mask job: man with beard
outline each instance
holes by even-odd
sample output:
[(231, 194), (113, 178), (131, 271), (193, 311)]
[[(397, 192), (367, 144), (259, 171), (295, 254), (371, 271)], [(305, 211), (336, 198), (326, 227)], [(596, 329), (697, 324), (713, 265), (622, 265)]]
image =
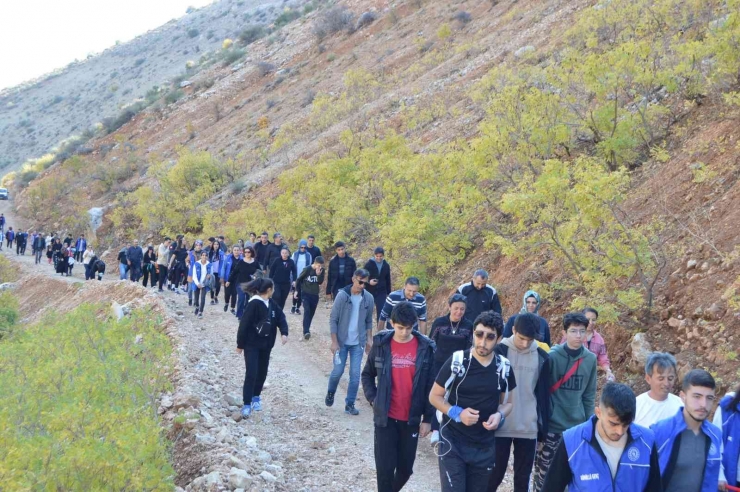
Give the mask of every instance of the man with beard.
[(503, 331), (503, 321), (500, 315), (492, 310), (480, 314), (473, 323), (474, 331), (473, 349), (454, 353), (442, 367), (429, 396), (430, 403), (442, 414), (438, 452), (441, 487), (442, 492), (486, 492), (495, 461), (495, 430), (501, 426), (513, 408), (513, 398), (510, 392), (517, 386), (508, 359), (494, 353), (494, 349)]
[(721, 459), (721, 431), (708, 420), (716, 399), (715, 393), (716, 385), (714, 378), (705, 370), (693, 369), (684, 378), (680, 397), (685, 406), (672, 417), (659, 421), (651, 426), (659, 453), (659, 463), (665, 492), (712, 492), (717, 491)]

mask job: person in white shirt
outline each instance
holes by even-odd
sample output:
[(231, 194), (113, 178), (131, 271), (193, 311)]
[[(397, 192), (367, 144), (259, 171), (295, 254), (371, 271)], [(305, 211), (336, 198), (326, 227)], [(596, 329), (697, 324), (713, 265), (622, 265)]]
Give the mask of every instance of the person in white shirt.
[(640, 395), (636, 398), (637, 405), (635, 423), (644, 427), (649, 427), (653, 424), (666, 418), (673, 417), (683, 405), (681, 399), (672, 393), (677, 376), (677, 370), (676, 359), (669, 353), (654, 352), (647, 358), (645, 380), (650, 386), (650, 390)]

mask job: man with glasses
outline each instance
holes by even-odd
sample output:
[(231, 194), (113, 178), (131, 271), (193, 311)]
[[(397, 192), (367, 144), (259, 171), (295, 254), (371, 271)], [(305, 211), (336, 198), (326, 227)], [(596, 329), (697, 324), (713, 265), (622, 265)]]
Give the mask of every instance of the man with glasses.
[(350, 377), (345, 404), (345, 413), (358, 416), (359, 412), (355, 407), (355, 401), (359, 387), (363, 350), (368, 354), (372, 346), (373, 308), (374, 304), (372, 295), (365, 291), (365, 286), (369, 280), (369, 271), (362, 269), (357, 269), (351, 279), (351, 284), (343, 288), (336, 293), (330, 316), (330, 328), (332, 341), (330, 349), (333, 357), (333, 369), (329, 378), (328, 389), (325, 399), (326, 406), (332, 406), (337, 388), (344, 371), (348, 356), (350, 360)]
[(392, 292), (387, 296), (379, 317), (377, 326), (377, 330), (381, 331), (385, 325), (385, 329), (392, 329), (390, 321), (390, 315), (393, 309), (398, 303), (406, 301), (411, 303), (414, 307), (417, 313), (418, 321), (414, 328), (423, 334), (427, 334), (426, 324), (427, 316), (427, 306), (425, 297), (419, 293), (420, 287), (420, 282), (418, 278), (414, 277), (408, 277), (406, 281), (403, 289)]
[(589, 321), (581, 312), (565, 314), (563, 321), (566, 337), (565, 343), (553, 347), (549, 353), (550, 386), (549, 390), (550, 394), (552, 412), (549, 422), (549, 428), (544, 441), (539, 443), (535, 460), (534, 492), (542, 491), (545, 477), (562, 438), (563, 432), (587, 421), (594, 413), (597, 381), (596, 366), (596, 356), (583, 346)]
[(512, 410), (514, 399), (511, 391), (517, 387), (514, 374), (507, 359), (493, 351), (503, 331), (503, 320), (498, 312), (489, 311), (480, 314), (474, 321), (473, 349), (462, 352), (461, 364), (456, 364), (455, 354), (442, 366), (429, 396), (430, 403), (444, 416), (440, 430), (440, 438), (438, 450), (441, 487), (442, 492), (486, 492), (495, 461), (495, 432), (503, 423)]

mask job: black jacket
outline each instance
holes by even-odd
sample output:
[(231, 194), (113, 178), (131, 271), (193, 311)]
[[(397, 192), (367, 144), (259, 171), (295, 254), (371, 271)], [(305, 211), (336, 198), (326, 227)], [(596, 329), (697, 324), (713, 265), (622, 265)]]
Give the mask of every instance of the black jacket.
[[(544, 442), (549, 429), (549, 422), (551, 414), (549, 385), (550, 371), (548, 360), (549, 356), (546, 351), (538, 347), (537, 351), (539, 358), (539, 376), (535, 388), (535, 395), (537, 403), (538, 429), (538, 442)], [(497, 343), (494, 352), (508, 358), (508, 346), (501, 343)]]
[(231, 284), (241, 285), (249, 282), (254, 279), (254, 274), (260, 269), (259, 262), (255, 261), (251, 263), (247, 263), (242, 260), (238, 260), (233, 263), (228, 280), (227, 281)]
[(471, 282), (459, 286), (458, 291), (459, 293), (466, 296), (466, 305), (465, 318), (473, 322), (478, 315), (486, 311), (492, 310), (502, 315), (502, 309), (498, 295), (496, 291), (492, 286), (488, 285), (479, 290), (475, 288)]
[(357, 268), (355, 260), (350, 255), (345, 255), (346, 262), (344, 276), (339, 279), (339, 258), (336, 254), (330, 261), (328, 267), (326, 294), (331, 294), (335, 295), (338, 290), (351, 283), (351, 279)]
[(386, 296), (392, 292), (391, 273), (389, 264), (384, 260), (380, 271), (379, 272), (376, 263), (372, 258), (364, 265), (364, 269), (368, 270), (370, 275), (368, 280), (377, 279), (379, 284), (373, 286), (367, 283), (366, 288), (373, 296), (380, 295)]
[[(282, 311), (272, 299), (269, 300), (269, 309), (262, 300), (248, 301), (239, 325), (237, 337), (237, 347), (242, 349), (247, 348), (254, 348), (265, 349), (274, 347), (278, 329), (283, 336), (288, 336), (288, 325), (285, 316)], [(271, 321), (271, 333), (266, 337), (258, 337), (256, 330), (258, 323), (268, 319)]]
[[(272, 243), (266, 247), (265, 259), (265, 263), (269, 268), (275, 260), (281, 259), (281, 251), (284, 249), (288, 249), (284, 242), (279, 245)], [(289, 253), (289, 258), (291, 256)]]
[(290, 257), (285, 262), (279, 257), (272, 261), (269, 267), (269, 277), (277, 284), (286, 284), (290, 283), (297, 278), (296, 267), (294, 262)]
[[(392, 367), (391, 343), (394, 333), (393, 329), (377, 333), (373, 338), (373, 345), (361, 374), (362, 386), (366, 398), (373, 407), (375, 426), (386, 427), (391, 403)], [(412, 393), (411, 405), (408, 424), (416, 428), (422, 421), (430, 424), (435, 410), (429, 401), (429, 394), (434, 383), (436, 375), (433, 370), (434, 342), (417, 331), (411, 332), (418, 340), (418, 345)]]
[(273, 245), (269, 241), (265, 244), (260, 241), (254, 244), (254, 248), (257, 262), (261, 265), (267, 265), (266, 261), (268, 248)]
[(311, 258), (314, 259), (318, 257), (318, 256), (322, 256), (320, 248), (314, 245), (313, 247), (308, 247), (307, 245), (306, 251), (311, 254)]

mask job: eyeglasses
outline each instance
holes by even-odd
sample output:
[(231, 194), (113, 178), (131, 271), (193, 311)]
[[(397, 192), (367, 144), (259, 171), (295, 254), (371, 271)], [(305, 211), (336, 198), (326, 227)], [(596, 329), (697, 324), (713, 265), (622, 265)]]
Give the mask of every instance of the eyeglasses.
[(477, 339), (482, 339), (484, 338), (484, 336), (487, 341), (492, 341), (496, 339), (496, 334), (492, 333), (488, 333), (480, 331), (475, 331), (474, 334)]

